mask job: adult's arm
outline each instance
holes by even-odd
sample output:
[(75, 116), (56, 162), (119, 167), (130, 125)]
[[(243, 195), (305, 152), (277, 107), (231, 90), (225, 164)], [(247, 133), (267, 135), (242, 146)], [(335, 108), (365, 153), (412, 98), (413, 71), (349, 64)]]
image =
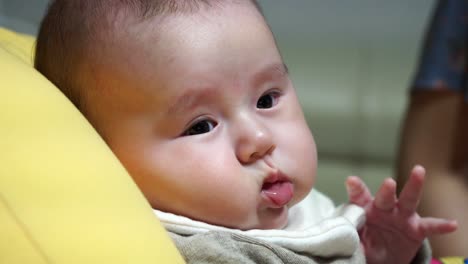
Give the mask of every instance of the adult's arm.
[(419, 210), (421, 215), (457, 219), (460, 228), (454, 233), (430, 238), (434, 256), (438, 257), (451, 255), (468, 256), (468, 124), (468, 104), (464, 102), (462, 93), (447, 91), (430, 91), (422, 89), (414, 89), (411, 95), (409, 105), (403, 125), (397, 165), (398, 172), (397, 177), (398, 185), (402, 186), (406, 180), (412, 167), (416, 164), (421, 164), (426, 168), (427, 173), (423, 196), (420, 205)]

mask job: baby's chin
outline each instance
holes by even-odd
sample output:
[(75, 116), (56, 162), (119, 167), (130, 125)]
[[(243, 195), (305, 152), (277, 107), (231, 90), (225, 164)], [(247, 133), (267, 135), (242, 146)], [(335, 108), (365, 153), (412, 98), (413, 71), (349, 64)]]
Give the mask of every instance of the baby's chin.
[(273, 208), (269, 209), (273, 212), (271, 212), (274, 216), (267, 219), (264, 222), (260, 227), (259, 229), (281, 229), (285, 227), (287, 225), (288, 221), (288, 214), (289, 208), (288, 206), (284, 206), (281, 208)]

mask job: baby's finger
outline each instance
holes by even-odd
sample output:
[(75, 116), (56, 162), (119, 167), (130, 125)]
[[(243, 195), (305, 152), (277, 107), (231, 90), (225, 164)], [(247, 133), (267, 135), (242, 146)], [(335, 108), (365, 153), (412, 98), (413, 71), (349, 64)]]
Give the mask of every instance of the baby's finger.
[(427, 217), (425, 218), (420, 219), (419, 228), (420, 232), (426, 237), (432, 235), (436, 235), (450, 233), (456, 230), (458, 226), (458, 225), (457, 221), (453, 220), (448, 220), (446, 219), (436, 218)]
[(359, 177), (355, 176), (349, 176), (346, 181), (346, 186), (348, 193), (350, 203), (353, 203), (362, 207), (366, 206), (368, 203), (372, 201), (372, 196), (369, 190), (365, 184)]
[(388, 178), (384, 180), (384, 181), (375, 196), (374, 204), (378, 209), (388, 211), (388, 210), (392, 210), (395, 206), (397, 200), (396, 199), (396, 184), (394, 180), (390, 178)]
[(404, 213), (411, 214), (415, 212), (422, 194), (422, 190), (424, 181), (425, 174), (425, 170), (422, 166), (418, 165), (413, 168), (410, 176), (408, 181), (403, 188), (399, 196), (399, 209)]

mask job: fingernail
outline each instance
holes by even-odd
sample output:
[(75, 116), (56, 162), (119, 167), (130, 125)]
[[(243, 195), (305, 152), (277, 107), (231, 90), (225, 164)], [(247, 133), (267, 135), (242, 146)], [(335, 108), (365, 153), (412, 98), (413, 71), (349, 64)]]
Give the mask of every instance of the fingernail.
[(414, 166), (414, 170), (419, 170), (417, 171), (425, 172), (425, 168), (421, 165), (418, 164)]

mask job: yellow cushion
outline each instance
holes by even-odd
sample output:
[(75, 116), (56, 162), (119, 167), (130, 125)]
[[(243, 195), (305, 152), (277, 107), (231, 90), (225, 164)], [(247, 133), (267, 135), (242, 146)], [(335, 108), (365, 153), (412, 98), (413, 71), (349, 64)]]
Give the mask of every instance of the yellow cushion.
[(109, 149), (81, 114), (52, 84), (32, 67), (33, 37), (19, 34), (0, 28), (0, 263), (55, 263), (59, 264), (84, 263), (183, 263), (182, 259), (162, 227), (153, 214), (150, 207), (127, 173)]

